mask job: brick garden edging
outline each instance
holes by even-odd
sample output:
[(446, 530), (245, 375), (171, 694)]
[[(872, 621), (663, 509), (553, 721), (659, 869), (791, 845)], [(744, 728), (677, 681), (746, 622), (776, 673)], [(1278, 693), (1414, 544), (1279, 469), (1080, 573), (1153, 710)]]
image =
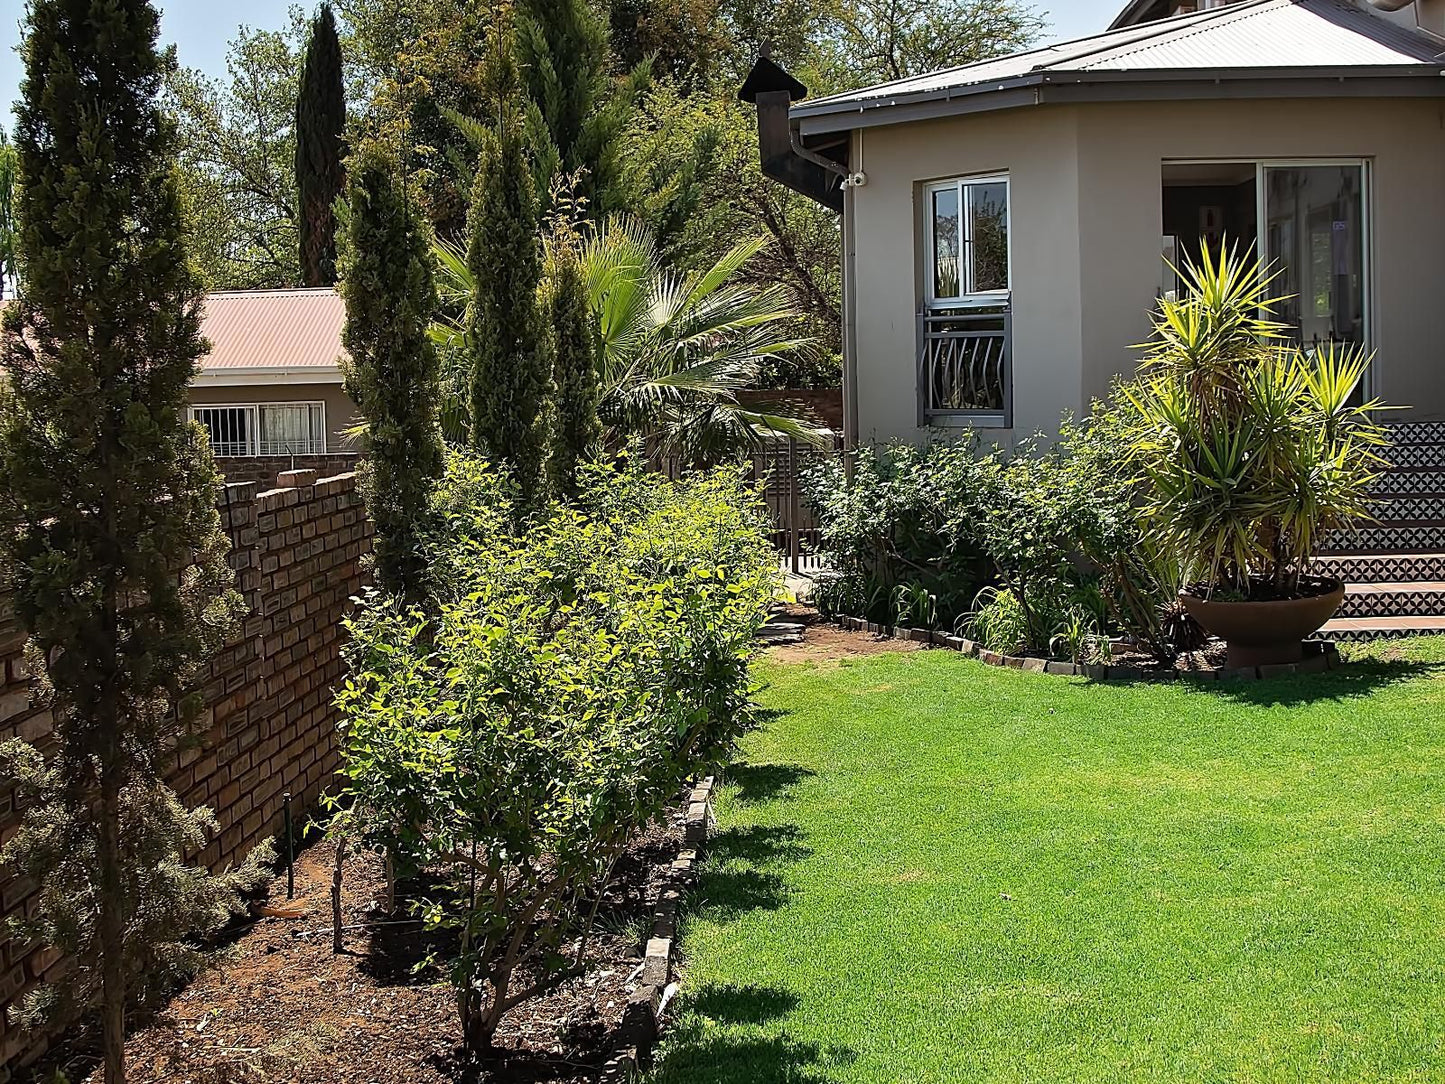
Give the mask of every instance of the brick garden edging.
[(1097, 681), (1167, 682), (1179, 680), (1201, 682), (1268, 679), (1281, 676), (1324, 672), (1344, 665), (1334, 642), (1323, 640), (1305, 641), (1305, 657), (1301, 662), (1254, 667), (1205, 670), (1165, 671), (1130, 665), (1081, 664), (1030, 657), (1012, 656), (989, 650), (973, 640), (937, 631), (889, 626), (852, 617), (830, 619), (844, 629), (902, 640), (909, 640), (948, 650), (956, 651), (990, 665), (1063, 676), (1082, 676)]
[(636, 1072), (647, 1065), (662, 1033), (666, 1007), (677, 989), (673, 976), (677, 958), (678, 912), (687, 889), (694, 883), (701, 852), (714, 822), (711, 801), (715, 780), (710, 775), (693, 788), (687, 797), (683, 843), (669, 870), (652, 911), (652, 926), (645, 950), (638, 989), (631, 994), (623, 1016), (621, 1031), (627, 1049), (606, 1063), (599, 1079), (602, 1084), (621, 1084), (632, 1079)]

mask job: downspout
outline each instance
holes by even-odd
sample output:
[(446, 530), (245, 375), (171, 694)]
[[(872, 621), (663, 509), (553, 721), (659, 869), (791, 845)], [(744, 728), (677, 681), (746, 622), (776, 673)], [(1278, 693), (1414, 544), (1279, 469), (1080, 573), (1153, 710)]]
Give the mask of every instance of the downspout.
[[(850, 176), (844, 183), (842, 287), (843, 319), (842, 335), (844, 418), (844, 468), (846, 481), (851, 485), (854, 476), (856, 451), (859, 437), (858, 379), (856, 297), (856, 231), (855, 184)], [(863, 167), (863, 132), (858, 130), (852, 133), (854, 144), (850, 149), (849, 161), (861, 171)]]

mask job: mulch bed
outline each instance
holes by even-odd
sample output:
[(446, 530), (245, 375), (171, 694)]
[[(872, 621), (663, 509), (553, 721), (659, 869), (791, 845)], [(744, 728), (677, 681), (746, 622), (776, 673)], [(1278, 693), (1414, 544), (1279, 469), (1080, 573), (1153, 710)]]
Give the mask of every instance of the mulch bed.
[[(682, 842), (681, 812), (665, 825), (649, 827), (626, 852), (599, 916), (584, 975), (508, 1014), (497, 1037), (497, 1057), (481, 1065), (471, 1062), (460, 1048), (455, 997), (440, 971), (423, 963), (433, 945), (418, 924), (381, 913), (384, 885), (380, 860), (371, 854), (354, 855), (346, 864), (343, 909), (348, 953), (332, 955), (330, 889), (333, 849), (324, 843), (311, 847), (296, 859), (296, 902), (306, 913), (295, 919), (263, 918), (249, 924), (208, 968), (147, 1023), (136, 1027), (128, 1043), (128, 1080), (190, 1084), (498, 1084), (597, 1081), (602, 1065), (623, 1046), (617, 1031), (639, 974), (650, 907)], [(70, 1080), (99, 1084), (92, 1035), (80, 1034), (45, 1064), (45, 1073), (61, 1067)], [(286, 904), (285, 873), (271, 883), (269, 903)]]

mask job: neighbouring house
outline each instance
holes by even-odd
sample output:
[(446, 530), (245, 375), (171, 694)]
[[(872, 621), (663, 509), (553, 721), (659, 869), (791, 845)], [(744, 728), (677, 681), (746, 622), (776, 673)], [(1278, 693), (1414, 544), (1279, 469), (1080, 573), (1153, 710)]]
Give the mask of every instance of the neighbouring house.
[(229, 473), (227, 459), (333, 456), (356, 452), (346, 432), (356, 421), (357, 409), (343, 389), (340, 365), (345, 304), (334, 288), (214, 292), (206, 297), (202, 330), (212, 345), (189, 392), (190, 414), (208, 430), (221, 469)]
[(1369, 393), (1412, 407), (1411, 420), (1445, 419), (1445, 40), (1445, 0), (1198, 0), (1134, 0), (1107, 33), (818, 99), (765, 56), (740, 92), (757, 105), (763, 172), (843, 215), (845, 424), (848, 440), (915, 439), (967, 427), (1005, 445), (1036, 431), (1055, 430), (1064, 412), (1080, 412), (1133, 365), (1158, 296), (1178, 287), (1165, 262), (1193, 256), (1203, 239), (1252, 243), (1281, 270), (1282, 316), (1302, 343), (1358, 342), (1377, 352)]

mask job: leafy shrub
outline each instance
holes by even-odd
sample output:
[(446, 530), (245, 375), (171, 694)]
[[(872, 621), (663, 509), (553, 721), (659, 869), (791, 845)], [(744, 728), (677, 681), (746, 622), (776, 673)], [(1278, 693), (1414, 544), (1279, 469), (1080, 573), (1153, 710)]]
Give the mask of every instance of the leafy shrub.
[(920, 447), (900, 444), (860, 453), (850, 488), (836, 463), (817, 468), (806, 481), (810, 502), (818, 509), (825, 559), (833, 573), (819, 582), (815, 600), (824, 611), (861, 615), (880, 622), (964, 629), (995, 651), (1045, 650), (1074, 614), (1083, 613), (1095, 628), (1130, 610), (1113, 604), (1113, 579), (1134, 564), (1115, 555), (1136, 552), (1140, 537), (1136, 514), (1137, 488), (1122, 475), (1119, 427), (1101, 408), (1084, 423), (1066, 425), (1056, 448), (1028, 442), (1010, 457), (996, 450), (980, 454), (971, 440)]
[(436, 498), (440, 527), (427, 545), (437, 574), (436, 617), (429, 621), (377, 596), (351, 621), (351, 674), (339, 699), (345, 712), (343, 771), (360, 828), (372, 845), (385, 848), (402, 875), (443, 875), (444, 888), (428, 893), (420, 911), (432, 928), (454, 932), (460, 946), (449, 962), (464, 1034), (472, 1048), (487, 1048), (505, 1012), (577, 970), (612, 867), (637, 828), (660, 813), (686, 780), (722, 761), (752, 718), (748, 661), (778, 574), (757, 496), (736, 471), (722, 470), (675, 483), (632, 469), (583, 468), (577, 502), (534, 519), (524, 540), (505, 533), (511, 513), (505, 484), (486, 465), (459, 454)]
[(899, 600), (930, 595), (935, 619), (946, 623), (965, 611), (979, 589), (990, 581), (990, 568), (974, 524), (987, 506), (997, 457), (977, 455), (971, 443), (936, 443), (921, 448), (899, 443), (883, 449), (860, 449), (851, 485), (845, 482), (841, 464), (830, 459), (805, 474), (804, 485), (809, 502), (818, 510), (824, 561), (835, 574), (821, 584), (814, 600), (824, 612), (847, 613), (886, 623), (899, 618)]

